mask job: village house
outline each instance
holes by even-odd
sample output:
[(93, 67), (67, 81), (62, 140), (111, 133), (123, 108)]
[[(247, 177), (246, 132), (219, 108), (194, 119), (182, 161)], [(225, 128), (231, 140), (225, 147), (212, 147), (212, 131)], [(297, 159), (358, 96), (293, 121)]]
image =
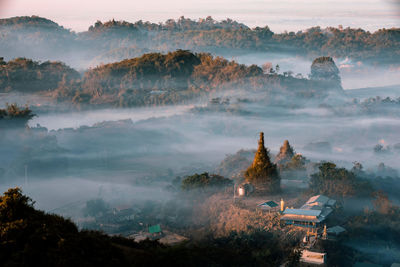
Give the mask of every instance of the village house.
[(283, 221), (288, 225), (293, 225), (308, 228), (319, 228), (324, 223), (327, 218), (333, 211), (335, 207), (336, 201), (325, 196), (321, 195), (317, 195), (312, 197), (301, 207), (297, 209), (291, 208), (287, 208), (283, 211), (281, 219)]

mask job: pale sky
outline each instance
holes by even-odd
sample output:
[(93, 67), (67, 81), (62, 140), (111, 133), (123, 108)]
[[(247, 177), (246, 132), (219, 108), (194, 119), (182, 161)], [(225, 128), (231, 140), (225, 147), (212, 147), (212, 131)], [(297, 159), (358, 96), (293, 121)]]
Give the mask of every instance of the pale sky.
[(134, 22), (140, 19), (153, 22), (162, 22), (169, 18), (176, 19), (182, 15), (194, 19), (210, 15), (217, 20), (230, 18), (246, 24), (251, 27), (268, 25), (274, 32), (280, 32), (284, 30), (295, 31), (318, 25), (323, 27), (343, 25), (345, 27), (359, 27), (373, 31), (380, 28), (400, 27), (400, 0), (294, 0), (204, 0), (200, 1), (186, 0), (81, 0), (0, 0), (0, 18), (28, 15), (36, 15), (48, 18), (67, 28), (77, 31), (84, 31), (97, 20), (105, 21), (110, 19), (123, 20)]

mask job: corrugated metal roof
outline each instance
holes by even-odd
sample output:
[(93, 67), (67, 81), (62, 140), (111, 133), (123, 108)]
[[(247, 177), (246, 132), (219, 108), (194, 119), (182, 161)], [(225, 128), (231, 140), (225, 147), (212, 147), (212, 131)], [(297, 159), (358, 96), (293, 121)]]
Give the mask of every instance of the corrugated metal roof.
[(316, 217), (320, 215), (321, 214), (321, 210), (302, 209), (286, 209), (283, 213), (283, 214), (288, 215), (297, 215), (312, 216), (316, 216)]
[(149, 232), (150, 233), (157, 233), (161, 232), (161, 228), (159, 224), (151, 226), (148, 228)]
[(346, 231), (346, 229), (340, 226), (333, 226), (335, 227), (328, 228), (327, 231), (328, 233), (339, 234)]
[(314, 216), (303, 217), (298, 215), (285, 215), (281, 217), (281, 220), (288, 221), (300, 222), (304, 222), (319, 223), (320, 222), (318, 218)]
[(317, 195), (312, 197), (306, 202), (306, 204), (310, 204), (316, 202), (323, 204), (325, 204), (331, 199), (323, 195)]
[(268, 207), (273, 208), (278, 206), (278, 204), (276, 202), (272, 201), (269, 201), (262, 203), (257, 206), (264, 207)]

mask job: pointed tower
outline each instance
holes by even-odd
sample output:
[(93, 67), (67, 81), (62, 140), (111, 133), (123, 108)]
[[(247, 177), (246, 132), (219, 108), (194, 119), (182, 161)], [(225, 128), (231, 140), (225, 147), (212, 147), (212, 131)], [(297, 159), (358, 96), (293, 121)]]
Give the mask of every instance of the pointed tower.
[(268, 152), (264, 145), (264, 133), (262, 132), (260, 132), (260, 138), (258, 142), (258, 149), (255, 155), (255, 157), (252, 164), (252, 167), (256, 167), (257, 165), (270, 164), (271, 164), (270, 158), (269, 157)]
[(275, 161), (276, 164), (283, 164), (289, 162), (293, 157), (295, 155), (294, 150), (290, 145), (288, 140), (285, 140), (283, 144), (280, 148), (280, 151), (278, 155), (276, 156)]
[(261, 131), (260, 138), (258, 144), (258, 148), (254, 158), (253, 162), (246, 171), (245, 174), (246, 181), (250, 183), (254, 186), (256, 192), (275, 192), (279, 191), (280, 187), (280, 178), (277, 170), (277, 166), (271, 162), (267, 148), (265, 148), (264, 143), (264, 135)]

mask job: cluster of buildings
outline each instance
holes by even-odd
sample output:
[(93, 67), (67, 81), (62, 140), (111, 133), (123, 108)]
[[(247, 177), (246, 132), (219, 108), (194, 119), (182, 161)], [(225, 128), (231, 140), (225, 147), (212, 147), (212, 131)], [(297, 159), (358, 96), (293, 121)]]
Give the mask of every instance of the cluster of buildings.
[(321, 195), (317, 195), (310, 198), (304, 205), (297, 209), (291, 208), (287, 208), (283, 211), (281, 219), (283, 221), (288, 225), (292, 225), (314, 229), (321, 227), (325, 222), (328, 217), (333, 211), (335, 209), (336, 201), (325, 196)]
[(323, 195), (316, 195), (307, 200), (306, 203), (299, 208), (289, 208), (285, 207), (285, 203), (281, 198), (280, 205), (273, 201), (267, 201), (258, 205), (258, 208), (268, 211), (279, 211), (282, 215), (280, 219), (285, 224), (299, 227), (307, 229), (307, 233), (303, 240), (303, 248), (301, 254), (300, 262), (309, 266), (319, 266), (325, 264), (327, 255), (323, 252), (314, 251), (313, 248), (318, 238), (326, 239), (332, 236), (336, 236), (345, 231), (344, 227), (336, 226), (329, 228), (326, 227), (327, 221), (330, 216), (338, 206), (336, 200), (335, 200)]

